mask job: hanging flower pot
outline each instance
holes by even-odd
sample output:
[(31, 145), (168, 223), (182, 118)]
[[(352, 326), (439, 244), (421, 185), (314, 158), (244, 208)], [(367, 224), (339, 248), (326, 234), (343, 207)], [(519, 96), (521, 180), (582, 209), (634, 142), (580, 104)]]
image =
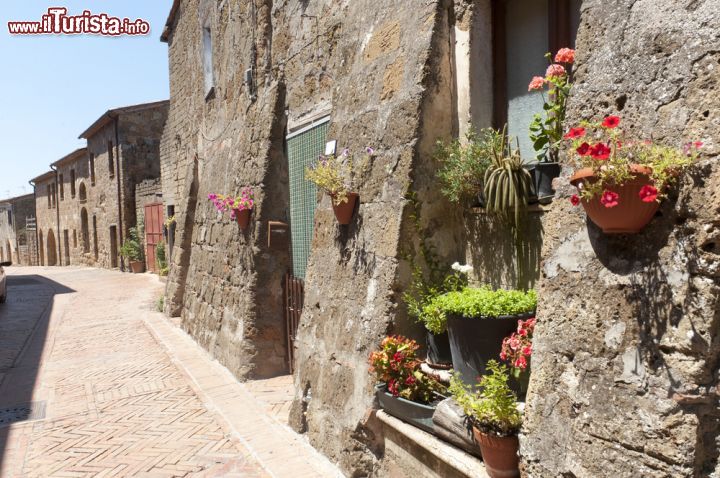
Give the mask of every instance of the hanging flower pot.
[(335, 198), (331, 196), (334, 213), (340, 225), (347, 225), (351, 222), (356, 203), (359, 197), (358, 193), (348, 192), (346, 195), (347, 200), (338, 204), (335, 203)]
[[(643, 199), (643, 192), (650, 188), (654, 189), (653, 183), (650, 177), (651, 169), (633, 164), (629, 166), (633, 177), (620, 186), (612, 185), (606, 185), (603, 194), (593, 196), (590, 200), (582, 198), (581, 202), (589, 218), (606, 234), (636, 234), (649, 223), (659, 208), (659, 202), (655, 200), (647, 201)], [(581, 190), (586, 182), (592, 184), (597, 180), (592, 168), (582, 168), (574, 173), (570, 182)]]
[(235, 209), (234, 211), (235, 215), (235, 219), (240, 227), (243, 231), (247, 229), (251, 215), (252, 209)]
[(209, 194), (208, 198), (219, 212), (230, 212), (230, 216), (231, 220), (235, 220), (243, 231), (247, 228), (252, 210), (254, 206), (254, 191), (249, 187), (242, 188), (240, 196), (236, 197), (223, 195), (214, 193)]

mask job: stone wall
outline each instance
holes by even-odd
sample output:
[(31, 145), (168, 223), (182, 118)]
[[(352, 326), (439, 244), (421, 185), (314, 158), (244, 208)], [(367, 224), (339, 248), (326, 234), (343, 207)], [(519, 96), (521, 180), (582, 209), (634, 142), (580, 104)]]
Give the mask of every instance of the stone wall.
[(703, 159), (661, 205), (659, 214), (641, 233), (631, 236), (606, 236), (587, 220), (581, 208), (573, 209), (566, 199), (572, 191), (565, 174), (556, 204), (544, 220), (545, 238), (532, 372), (521, 451), (526, 476), (719, 477), (720, 415), (718, 411), (718, 367), (720, 357), (720, 167), (718, 163), (720, 120), (718, 105), (720, 77), (719, 1), (676, 2), (671, 0), (610, 2), (585, 0), (577, 43), (578, 63), (576, 82), (570, 102), (570, 123), (619, 113), (627, 132), (640, 139), (651, 138), (674, 147), (689, 139), (704, 141)]
[[(81, 189), (87, 190), (89, 186), (88, 173), (88, 158), (87, 149), (83, 148), (54, 163), (58, 176), (58, 209), (60, 221), (59, 225), (60, 235), (60, 245), (62, 265), (69, 265), (88, 264), (92, 263), (90, 241), (88, 241), (87, 252), (85, 252), (81, 217), (83, 209), (87, 212), (87, 200), (81, 200)], [(68, 231), (68, 247), (66, 253), (65, 231)], [(75, 177), (74, 191), (71, 183), (74, 171)], [(90, 220), (88, 220), (88, 236), (90, 239)], [(63, 187), (59, 187), (62, 180)]]
[[(55, 182), (55, 177), (54, 172), (49, 172), (35, 179), (36, 214), (38, 246), (38, 261), (40, 265), (46, 266), (52, 263), (50, 259), (54, 258), (56, 266), (59, 255), (57, 249), (57, 219), (56, 204), (52, 196), (52, 186)], [(54, 248), (48, 249), (48, 242), (56, 244)]]
[(34, 195), (28, 195), (7, 199), (0, 201), (0, 261), (10, 261), (17, 265), (28, 265), (32, 262), (28, 252), (34, 244), (33, 238), (29, 238), (29, 234), (34, 236), (34, 232), (29, 233), (26, 229), (26, 219), (35, 217), (34, 204)]

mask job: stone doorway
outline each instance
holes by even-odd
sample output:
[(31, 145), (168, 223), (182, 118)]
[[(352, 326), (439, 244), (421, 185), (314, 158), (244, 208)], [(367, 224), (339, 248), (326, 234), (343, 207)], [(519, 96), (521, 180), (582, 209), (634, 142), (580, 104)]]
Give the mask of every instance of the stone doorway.
[(64, 265), (70, 265), (70, 246), (69, 229), (68, 231), (67, 229), (63, 231), (63, 237), (64, 257)]
[(110, 260), (111, 268), (118, 268), (118, 245), (117, 226), (114, 225), (109, 227), (110, 241)]
[(50, 229), (47, 236), (47, 266), (57, 266), (57, 246), (54, 231)]

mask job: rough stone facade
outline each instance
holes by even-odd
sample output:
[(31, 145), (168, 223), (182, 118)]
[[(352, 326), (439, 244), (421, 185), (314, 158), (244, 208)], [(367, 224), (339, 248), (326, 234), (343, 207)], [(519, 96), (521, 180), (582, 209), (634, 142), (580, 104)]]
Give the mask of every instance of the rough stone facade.
[[(36, 248), (35, 237), (32, 223), (35, 216), (35, 202), (34, 195), (30, 194), (0, 201), (0, 262), (10, 261), (17, 265), (33, 265), (33, 254)], [(30, 221), (30, 230), (27, 228)]]
[(570, 122), (618, 113), (632, 135), (678, 146), (688, 139), (704, 141), (703, 159), (662, 206), (658, 215), (641, 233), (631, 236), (605, 236), (565, 199), (572, 191), (565, 176), (555, 206), (544, 219), (545, 239), (530, 389), (521, 452), (526, 476), (719, 477), (720, 417), (718, 410), (718, 366), (720, 362), (720, 175), (719, 154), (720, 42), (720, 1), (677, 2), (672, 0), (607, 2), (588, 0), (583, 3), (582, 22), (578, 36), (578, 69), (570, 106)]
[(38, 263), (42, 265), (63, 265), (80, 264), (108, 268), (122, 267), (123, 263), (118, 251), (130, 228), (137, 224), (136, 186), (150, 183), (155, 193), (159, 193), (160, 160), (158, 147), (167, 115), (168, 101), (157, 102), (109, 110), (80, 135), (87, 140), (87, 147), (79, 149), (51, 164), (52, 170), (34, 179), (37, 206)]
[[(717, 386), (718, 340), (716, 169), (711, 159), (695, 174), (693, 195), (688, 181), (678, 200), (664, 205), (663, 214), (639, 238), (603, 238), (562, 202), (530, 215), (527, 250), (519, 263), (506, 230), (482, 214), (449, 205), (439, 194), (432, 157), (436, 139), (456, 137), (472, 124), (477, 128), (493, 125), (492, 1), (439, 2), (294, 0), (253, 4), (237, 1), (175, 0), (163, 37), (169, 44), (171, 104), (160, 150), (165, 208), (177, 218), (166, 302), (168, 314), (182, 317), (183, 328), (241, 379), (283, 373), (285, 349), (281, 279), (290, 264), (289, 251), (270, 251), (267, 246), (268, 221), (288, 221), (288, 170), (283, 141), (287, 132), (313, 118), (330, 114), (329, 139), (358, 152), (371, 144), (378, 154), (355, 179), (361, 202), (350, 226), (338, 227), (327, 197), (319, 196), (305, 286), (305, 305), (295, 343), (296, 396), (290, 425), (307, 433), (310, 442), (339, 464), (349, 476), (403, 476), (402, 466), (387, 465), (379, 426), (372, 416), (374, 382), (367, 371), (367, 356), (389, 332), (422, 338), (423, 328), (409, 321), (400, 297), (410, 279), (410, 259), (418, 256), (420, 235), (448, 262), (465, 261), (474, 264), (478, 280), (501, 288), (540, 281), (540, 319), (525, 433), (522, 440), (526, 476), (700, 476), (717, 462), (717, 402), (702, 390)], [(576, 88), (570, 109), (573, 120), (621, 110), (625, 122), (661, 141), (676, 142), (683, 136), (708, 140), (707, 158), (714, 154), (718, 121), (711, 107), (717, 78), (716, 2), (587, 1), (583, 3)], [(257, 201), (249, 229), (244, 233), (205, 199), (209, 193), (236, 194), (245, 184), (254, 187)], [(212, 91), (206, 90), (204, 41), (211, 37)], [(546, 260), (541, 271), (536, 267), (542, 253)], [(517, 263), (527, 267), (519, 277)]]

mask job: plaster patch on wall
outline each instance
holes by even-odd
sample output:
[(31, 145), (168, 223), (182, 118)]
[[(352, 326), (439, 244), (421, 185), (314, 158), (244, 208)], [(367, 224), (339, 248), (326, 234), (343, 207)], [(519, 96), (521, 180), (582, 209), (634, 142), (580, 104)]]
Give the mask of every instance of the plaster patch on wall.
[(613, 349), (617, 349), (622, 342), (623, 336), (626, 329), (625, 323), (621, 322), (615, 324), (608, 329), (605, 334), (604, 341), (607, 346)]
[(583, 228), (578, 232), (570, 237), (558, 247), (554, 255), (545, 262), (544, 269), (545, 275), (549, 278), (555, 278), (559, 273), (560, 269), (569, 272), (580, 272), (591, 262), (594, 257), (594, 252), (588, 235), (587, 228)]
[(615, 379), (616, 382), (622, 382), (630, 384), (642, 384), (646, 373), (638, 347), (630, 347), (626, 349), (621, 358), (623, 366), (623, 374)]

